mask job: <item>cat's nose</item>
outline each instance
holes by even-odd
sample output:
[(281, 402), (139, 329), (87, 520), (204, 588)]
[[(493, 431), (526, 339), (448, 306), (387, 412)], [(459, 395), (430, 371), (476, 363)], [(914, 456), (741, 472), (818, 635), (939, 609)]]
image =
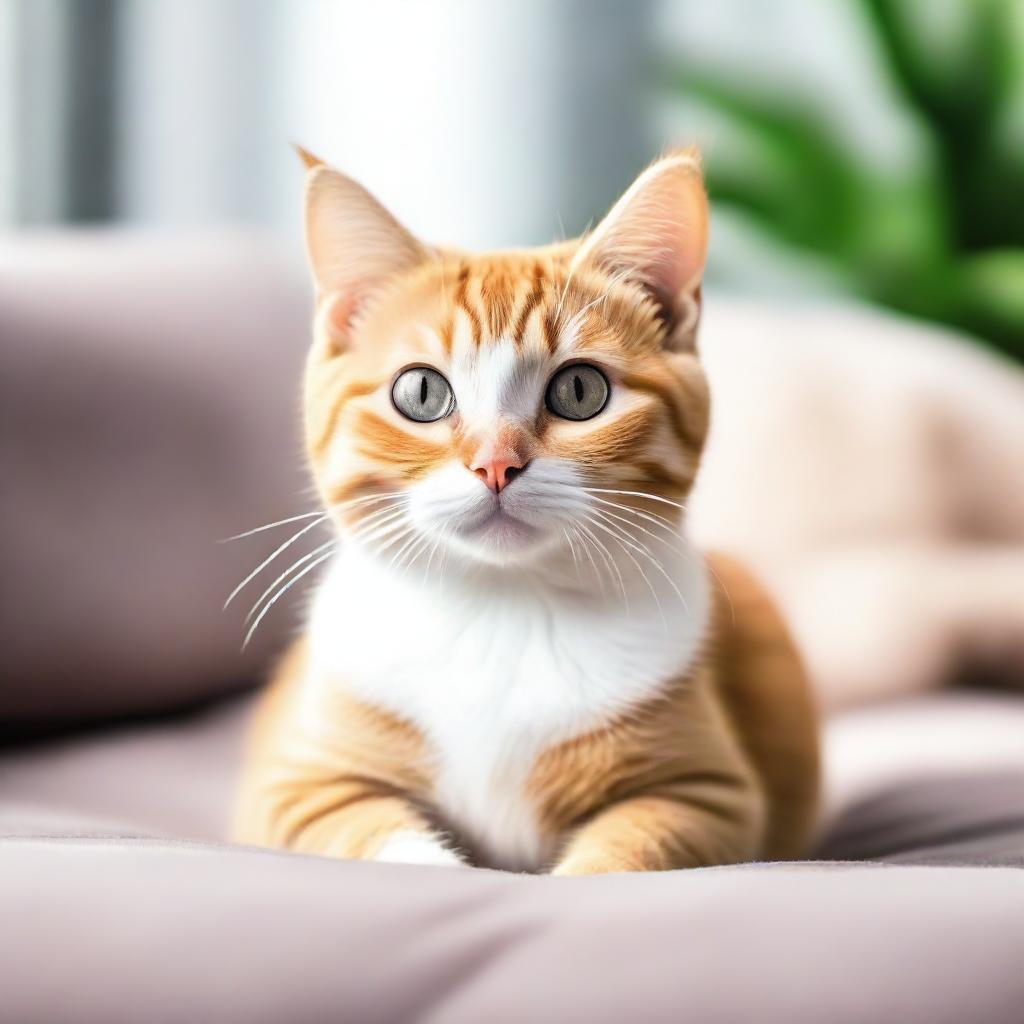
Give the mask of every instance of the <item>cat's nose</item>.
[(529, 461), (514, 454), (486, 457), (475, 460), (469, 467), (493, 492), (499, 493), (527, 468)]

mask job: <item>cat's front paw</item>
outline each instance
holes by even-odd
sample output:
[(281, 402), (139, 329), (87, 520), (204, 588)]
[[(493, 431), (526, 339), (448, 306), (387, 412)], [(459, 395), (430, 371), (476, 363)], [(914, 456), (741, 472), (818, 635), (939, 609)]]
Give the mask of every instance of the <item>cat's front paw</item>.
[(632, 872), (643, 869), (643, 867), (623, 857), (608, 853), (594, 851), (592, 852), (570, 854), (554, 866), (550, 873), (556, 876), (580, 876)]
[(464, 866), (465, 863), (456, 852), (448, 848), (435, 836), (413, 831), (396, 832), (388, 838), (373, 859), (382, 862), (443, 866)]

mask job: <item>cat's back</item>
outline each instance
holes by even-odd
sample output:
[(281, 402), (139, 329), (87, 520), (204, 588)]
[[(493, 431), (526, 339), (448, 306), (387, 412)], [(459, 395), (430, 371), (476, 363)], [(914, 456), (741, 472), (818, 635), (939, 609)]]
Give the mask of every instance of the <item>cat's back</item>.
[(819, 777), (819, 746), (816, 707), (807, 674), (785, 622), (772, 597), (746, 565), (723, 554), (712, 551), (706, 558), (713, 577), (712, 611), (709, 629), (708, 652), (716, 689), (744, 751), (754, 767), (767, 802), (765, 853), (771, 859), (791, 859), (804, 855), (817, 809)]

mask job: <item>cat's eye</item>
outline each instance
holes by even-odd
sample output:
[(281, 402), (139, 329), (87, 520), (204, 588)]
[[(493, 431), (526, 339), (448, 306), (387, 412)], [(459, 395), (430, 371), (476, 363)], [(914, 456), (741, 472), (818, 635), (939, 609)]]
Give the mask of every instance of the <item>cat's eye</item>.
[(395, 407), (401, 414), (416, 422), (434, 422), (448, 415), (454, 409), (454, 397), (450, 384), (441, 373), (429, 367), (419, 366), (405, 370), (396, 380), (392, 389), (392, 400)]
[(549, 411), (562, 418), (578, 421), (590, 419), (602, 411), (608, 401), (610, 390), (608, 381), (603, 372), (593, 365), (580, 363), (567, 365), (554, 374), (549, 383), (546, 395), (546, 404)]

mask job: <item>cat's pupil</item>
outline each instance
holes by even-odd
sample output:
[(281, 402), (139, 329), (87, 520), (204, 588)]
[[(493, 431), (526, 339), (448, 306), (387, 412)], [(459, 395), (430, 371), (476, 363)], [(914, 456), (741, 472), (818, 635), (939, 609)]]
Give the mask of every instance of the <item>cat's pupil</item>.
[(582, 402), (585, 392), (585, 388), (580, 375), (574, 375), (574, 389), (575, 397), (578, 403)]
[(428, 395), (428, 384), (427, 377), (425, 374), (421, 376), (420, 393), (420, 403), (425, 405)]

